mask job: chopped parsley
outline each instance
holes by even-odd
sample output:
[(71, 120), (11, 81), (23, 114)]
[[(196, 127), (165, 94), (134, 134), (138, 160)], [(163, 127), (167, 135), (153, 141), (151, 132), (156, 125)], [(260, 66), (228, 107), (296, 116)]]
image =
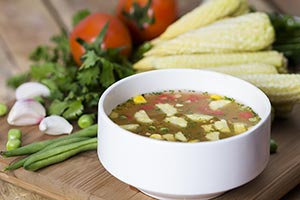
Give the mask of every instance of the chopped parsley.
[[(71, 54), (68, 35), (64, 32), (51, 38), (51, 44), (38, 46), (30, 55), (30, 59), (32, 64), (28, 72), (23, 73), (16, 76), (10, 77), (7, 83), (11, 87), (16, 88), (21, 84), (28, 81), (36, 81), (44, 84), (49, 87), (51, 94), (47, 99), (47, 113), (59, 115), (67, 119), (76, 119), (84, 113), (95, 112), (99, 98), (106, 88), (115, 82), (134, 73), (130, 62), (124, 57), (120, 55), (120, 49), (108, 49), (99, 51), (99, 47), (103, 40), (107, 29), (107, 24), (102, 30), (94, 43), (88, 43), (81, 39), (77, 41), (86, 49), (86, 53), (82, 57), (82, 65), (78, 68)], [(76, 14), (73, 19), (73, 24), (76, 25), (81, 20), (90, 14), (86, 9)]]

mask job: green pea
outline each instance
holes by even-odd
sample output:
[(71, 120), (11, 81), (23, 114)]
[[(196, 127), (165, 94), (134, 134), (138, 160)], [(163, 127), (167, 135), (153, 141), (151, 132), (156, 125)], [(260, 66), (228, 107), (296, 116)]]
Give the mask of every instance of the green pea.
[(0, 103), (0, 116), (3, 116), (7, 114), (8, 110), (7, 106), (4, 104)]
[(163, 128), (160, 128), (160, 132), (164, 133), (168, 133), (169, 131), (169, 129), (165, 127), (161, 127)]
[(156, 129), (156, 127), (151, 125), (151, 126), (148, 127), (149, 130), (155, 131)]
[(22, 135), (21, 130), (17, 129), (10, 129), (8, 132), (8, 140), (17, 139), (21, 140)]
[(77, 122), (79, 127), (82, 128), (86, 128), (90, 126), (94, 123), (94, 115), (92, 114), (85, 114), (81, 116), (78, 120), (78, 122)]
[(18, 139), (10, 139), (12, 140), (8, 140), (6, 146), (7, 151), (13, 150), (19, 148), (21, 145), (21, 141)]
[(270, 142), (270, 153), (272, 154), (277, 152), (278, 146), (275, 140), (273, 139), (271, 139)]

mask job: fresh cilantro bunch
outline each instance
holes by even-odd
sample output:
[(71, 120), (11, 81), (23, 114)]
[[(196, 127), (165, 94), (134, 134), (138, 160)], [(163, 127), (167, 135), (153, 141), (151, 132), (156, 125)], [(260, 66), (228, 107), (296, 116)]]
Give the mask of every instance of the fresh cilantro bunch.
[[(98, 101), (105, 89), (115, 82), (134, 73), (130, 62), (120, 54), (120, 49), (110, 49), (102, 50), (99, 47), (103, 40), (108, 27), (107, 23), (100, 33), (95, 42), (88, 43), (78, 37), (77, 41), (87, 50), (82, 57), (82, 66), (78, 68), (71, 54), (68, 35), (64, 32), (59, 35), (54, 36), (50, 39), (53, 44), (40, 46), (31, 53), (30, 58), (33, 63), (29, 71), (25, 73), (12, 77), (8, 81), (8, 85), (15, 88), (24, 82), (29, 81), (37, 81), (44, 84), (49, 87), (51, 94), (46, 100), (48, 106), (46, 106), (48, 114), (54, 114), (62, 116), (67, 119), (76, 119), (84, 113), (88, 113), (95, 112)], [(73, 25), (75, 25), (90, 13), (86, 11), (81, 11), (73, 17)]]

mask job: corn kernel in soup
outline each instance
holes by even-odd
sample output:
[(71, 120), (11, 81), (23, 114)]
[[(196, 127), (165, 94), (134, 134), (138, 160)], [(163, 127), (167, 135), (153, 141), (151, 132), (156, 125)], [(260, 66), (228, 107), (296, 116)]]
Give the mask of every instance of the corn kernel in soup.
[(130, 99), (114, 108), (110, 115), (111, 120), (123, 128), (136, 134), (156, 139), (169, 141), (188, 142), (215, 141), (240, 134), (248, 130), (260, 121), (260, 118), (250, 107), (237, 102), (234, 99), (216, 94), (203, 93), (191, 91), (166, 91), (159, 93), (150, 93), (139, 95)]

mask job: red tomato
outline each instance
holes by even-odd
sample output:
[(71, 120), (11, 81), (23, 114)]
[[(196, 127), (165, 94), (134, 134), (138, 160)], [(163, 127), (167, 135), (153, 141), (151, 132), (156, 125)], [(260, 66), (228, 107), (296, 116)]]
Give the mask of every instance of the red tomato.
[(154, 109), (154, 105), (143, 105), (139, 107), (141, 108), (139, 109), (146, 110), (153, 110)]
[(80, 57), (84, 54), (85, 50), (76, 40), (76, 38), (80, 38), (89, 43), (93, 42), (97, 37), (106, 23), (109, 23), (107, 31), (103, 42), (99, 48), (105, 49), (106, 48), (116, 48), (121, 47), (125, 48), (120, 52), (124, 55), (129, 56), (131, 52), (132, 47), (130, 34), (126, 26), (116, 17), (108, 14), (100, 13), (95, 13), (90, 15), (84, 19), (78, 24), (74, 28), (70, 35), (70, 44), (71, 52), (77, 64), (80, 66), (81, 62)]
[(176, 0), (119, 0), (117, 7), (117, 15), (128, 27), (132, 35), (133, 41), (137, 43), (150, 40), (158, 36), (173, 22), (177, 19), (178, 13)]
[(254, 116), (252, 112), (248, 111), (243, 111), (245, 112), (241, 112), (239, 115), (241, 118), (246, 119), (252, 118)]

